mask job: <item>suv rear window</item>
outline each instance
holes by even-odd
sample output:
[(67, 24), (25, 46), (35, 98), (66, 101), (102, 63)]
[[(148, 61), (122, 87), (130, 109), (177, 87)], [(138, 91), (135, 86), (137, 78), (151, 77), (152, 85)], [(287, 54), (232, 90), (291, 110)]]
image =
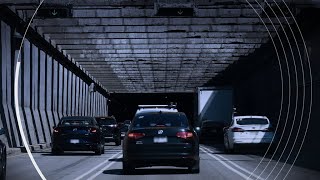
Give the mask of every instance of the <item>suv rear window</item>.
[(188, 120), (186, 116), (184, 114), (180, 113), (144, 113), (136, 116), (133, 121), (133, 127), (187, 127), (188, 125)]
[(117, 123), (115, 119), (113, 118), (97, 118), (97, 121), (99, 125), (112, 125)]
[(242, 119), (238, 119), (236, 120), (237, 124), (242, 125), (249, 125), (256, 124), (260, 124), (264, 125), (265, 124), (269, 124), (267, 119), (263, 118), (244, 118)]

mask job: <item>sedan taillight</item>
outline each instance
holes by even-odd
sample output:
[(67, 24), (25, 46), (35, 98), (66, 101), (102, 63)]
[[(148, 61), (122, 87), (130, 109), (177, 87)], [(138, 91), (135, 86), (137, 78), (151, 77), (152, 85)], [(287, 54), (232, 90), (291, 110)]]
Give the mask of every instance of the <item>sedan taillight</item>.
[(59, 133), (60, 129), (59, 131), (59, 128), (54, 128), (53, 131), (53, 133)]
[(96, 133), (97, 131), (97, 129), (95, 128), (90, 128), (90, 132), (92, 133)]
[(175, 135), (179, 138), (186, 139), (192, 138), (193, 137), (193, 133), (191, 132), (179, 132)]
[(232, 132), (244, 132), (245, 130), (241, 128), (237, 127), (233, 127), (235, 128), (232, 128)]
[(128, 136), (129, 139), (138, 139), (143, 137), (146, 135), (143, 133), (129, 133)]

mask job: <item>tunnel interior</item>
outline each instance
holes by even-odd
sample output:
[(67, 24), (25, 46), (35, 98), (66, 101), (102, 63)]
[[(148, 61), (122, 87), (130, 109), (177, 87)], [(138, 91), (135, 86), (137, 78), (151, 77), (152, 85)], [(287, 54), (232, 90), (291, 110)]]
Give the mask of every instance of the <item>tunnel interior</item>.
[[(265, 4), (262, 10), (256, 3), (251, 6), (244, 2), (233, 3), (229, 2), (189, 1), (182, 3), (168, 3), (168, 1), (107, 1), (82, 1), (77, 4), (65, 4), (57, 1), (43, 5), (33, 20), (23, 45), (20, 58), (21, 68), (19, 79), (19, 101), (24, 127), (30, 145), (50, 144), (52, 126), (56, 125), (61, 117), (71, 115), (102, 116), (113, 115), (120, 121), (132, 119), (138, 104), (167, 104), (171, 102), (177, 103), (179, 110), (185, 112), (191, 121), (195, 120), (195, 91), (198, 86), (232, 86), (234, 90), (234, 106), (241, 115), (264, 115), (269, 118), (280, 134), (284, 132), (282, 139), (289, 140), (281, 142), (280, 149), (291, 145), (294, 153), (299, 153), (297, 164), (310, 168), (319, 169), (318, 165), (320, 145), (317, 141), (319, 112), (319, 72), (320, 25), (317, 19), (320, 17), (318, 5), (295, 2), (289, 5), (294, 15), (293, 19), (288, 11), (281, 12), (281, 7)], [(1, 97), (0, 102), (1, 126), (5, 128), (8, 147), (22, 147), (22, 143), (15, 114), (14, 93), (14, 76), (17, 58), (22, 37), (38, 1), (25, 2), (21, 0), (14, 2), (3, 0), (0, 7), (1, 33), (1, 68), (0, 83)], [(298, 148), (300, 144), (304, 144), (302, 151)], [(290, 129), (300, 129), (298, 133)], [(258, 16), (265, 20), (263, 24)]]

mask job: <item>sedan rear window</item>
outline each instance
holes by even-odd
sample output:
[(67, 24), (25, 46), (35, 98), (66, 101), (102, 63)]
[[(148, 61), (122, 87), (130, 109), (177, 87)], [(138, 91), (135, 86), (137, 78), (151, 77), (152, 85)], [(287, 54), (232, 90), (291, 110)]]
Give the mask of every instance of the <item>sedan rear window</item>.
[(107, 118), (105, 119), (97, 119), (98, 124), (101, 125), (112, 125), (117, 123), (115, 119)]
[(188, 121), (185, 115), (180, 113), (148, 113), (144, 114), (141, 114), (137, 115), (133, 121), (133, 127), (187, 127), (188, 125)]
[(265, 124), (269, 124), (267, 119), (263, 118), (242, 118), (244, 119), (239, 119), (235, 120), (237, 121), (237, 124), (242, 125), (249, 125), (256, 124), (260, 124), (264, 125)]
[(61, 120), (60, 125), (63, 126), (84, 126), (93, 125), (93, 121), (92, 120), (84, 119), (86, 120), (76, 119), (69, 119), (67, 120)]

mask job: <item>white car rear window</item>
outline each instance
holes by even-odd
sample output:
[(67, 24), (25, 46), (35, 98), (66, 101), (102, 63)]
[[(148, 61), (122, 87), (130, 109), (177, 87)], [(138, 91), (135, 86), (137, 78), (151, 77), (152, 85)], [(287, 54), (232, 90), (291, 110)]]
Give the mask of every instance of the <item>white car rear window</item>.
[(248, 125), (257, 124), (262, 125), (269, 124), (268, 120), (264, 118), (244, 118), (240, 119), (236, 119), (237, 124), (242, 125)]

